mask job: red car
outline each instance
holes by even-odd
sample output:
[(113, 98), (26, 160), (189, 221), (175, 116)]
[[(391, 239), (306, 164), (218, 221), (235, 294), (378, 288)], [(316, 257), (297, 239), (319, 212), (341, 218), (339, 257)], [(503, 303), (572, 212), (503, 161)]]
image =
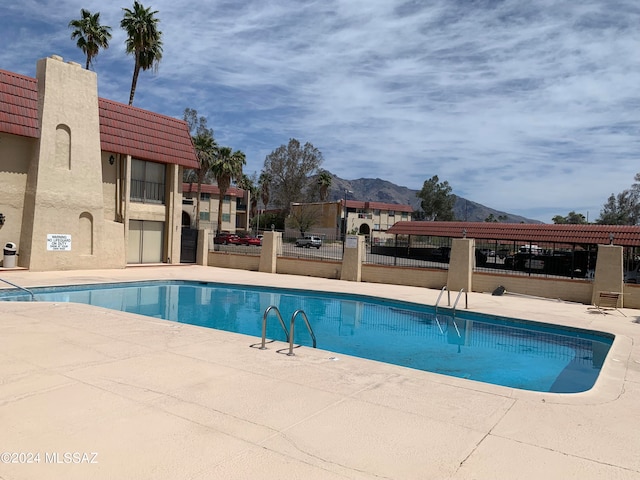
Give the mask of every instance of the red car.
[(240, 244), (245, 245), (261, 246), (261, 239), (258, 238), (250, 235), (240, 237)]
[(237, 244), (235, 245), (241, 244), (241, 240), (239, 236), (235, 234), (228, 232), (219, 232), (214, 238), (214, 243), (217, 244)]

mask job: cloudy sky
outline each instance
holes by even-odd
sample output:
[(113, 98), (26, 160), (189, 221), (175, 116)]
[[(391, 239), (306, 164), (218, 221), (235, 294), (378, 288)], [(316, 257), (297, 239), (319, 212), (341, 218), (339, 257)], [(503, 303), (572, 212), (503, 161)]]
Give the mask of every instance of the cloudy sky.
[[(142, 72), (133, 105), (179, 118), (188, 106), (207, 118), (219, 143), (243, 150), (247, 156), (246, 173), (260, 172), (266, 155), (292, 138), (311, 143), (323, 152), (325, 169), (345, 179), (380, 178), (417, 190), (433, 175), (449, 182), (455, 194), (490, 207), (551, 223), (552, 216), (576, 211), (595, 221), (609, 195), (629, 188), (640, 169), (640, 8), (639, 0), (406, 0), (209, 0), (205, 3), (182, 0), (144, 0), (142, 5), (158, 10), (165, 51), (158, 72)], [(53, 54), (84, 64), (83, 55), (70, 38), (69, 20), (79, 18), (81, 7), (101, 14), (102, 24), (113, 26), (111, 48), (100, 53), (92, 67), (98, 74), (100, 96), (127, 104), (134, 60), (124, 52), (124, 33), (119, 27), (123, 8), (133, 4), (90, 0), (3, 0), (0, 12), (0, 68), (34, 77), (37, 59)]]

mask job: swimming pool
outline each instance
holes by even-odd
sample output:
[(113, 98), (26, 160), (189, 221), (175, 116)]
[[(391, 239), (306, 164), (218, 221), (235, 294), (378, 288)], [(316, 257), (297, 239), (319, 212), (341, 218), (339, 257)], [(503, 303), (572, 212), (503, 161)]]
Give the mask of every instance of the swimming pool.
[[(461, 378), (528, 390), (561, 393), (574, 393), (589, 390), (596, 380), (613, 340), (613, 335), (585, 330), (555, 327), (550, 325), (460, 311), (452, 318), (448, 309), (440, 309), (437, 317), (433, 308), (404, 302), (367, 297), (323, 292), (186, 281), (164, 281), (39, 288), (32, 289), (38, 301), (82, 303), (179, 322), (260, 337), (264, 311), (271, 305), (277, 306), (287, 326), (293, 311), (303, 309), (309, 319), (321, 349)], [(267, 338), (286, 342), (285, 335), (276, 317), (268, 316)], [(297, 321), (294, 343), (311, 346), (311, 337), (305, 328)], [(0, 290), (0, 300), (28, 300), (29, 296), (17, 290)]]

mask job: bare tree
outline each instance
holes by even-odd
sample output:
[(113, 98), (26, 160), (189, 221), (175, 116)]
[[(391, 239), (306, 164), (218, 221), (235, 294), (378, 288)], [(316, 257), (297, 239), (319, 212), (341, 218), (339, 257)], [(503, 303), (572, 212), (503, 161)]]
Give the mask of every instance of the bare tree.
[(303, 147), (297, 139), (290, 139), (288, 145), (282, 145), (272, 152), (265, 158), (263, 172), (271, 177), (271, 194), (274, 203), (287, 214), (292, 203), (301, 201), (304, 190), (309, 184), (309, 176), (318, 170), (323, 160), (322, 153), (308, 141)]

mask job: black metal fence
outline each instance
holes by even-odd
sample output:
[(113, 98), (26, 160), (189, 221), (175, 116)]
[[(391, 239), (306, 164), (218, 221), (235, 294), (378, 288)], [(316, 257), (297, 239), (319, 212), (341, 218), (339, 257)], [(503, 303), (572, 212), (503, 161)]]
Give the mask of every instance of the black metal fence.
[(442, 237), (414, 237), (398, 236), (394, 238), (382, 238), (372, 237), (367, 246), (367, 252), (365, 263), (371, 264), (429, 268), (448, 269), (451, 249), (451, 239)]
[[(518, 242), (498, 240), (476, 240), (475, 259), (475, 271), (496, 272), (516, 275), (559, 276), (573, 278), (593, 278), (597, 257), (597, 245), (574, 245), (559, 243)], [(365, 263), (444, 269), (448, 269), (452, 239), (448, 237), (401, 236), (396, 238), (383, 240), (372, 239)]]
[(283, 257), (292, 258), (298, 258), (333, 261), (342, 261), (344, 249), (344, 245), (341, 239), (324, 235), (316, 235), (312, 233), (306, 234), (318, 237), (319, 241), (310, 241), (300, 236), (286, 236), (283, 232), (282, 251), (278, 255)]
[[(594, 276), (597, 258), (597, 244), (577, 245), (561, 243), (551, 243), (519, 242), (499, 240), (476, 240), (475, 259), (475, 272), (492, 272), (520, 276), (561, 277), (592, 280)], [(367, 237), (366, 246), (366, 253), (363, 263), (367, 264), (448, 270), (450, 258), (452, 239), (448, 237), (437, 237), (403, 236), (399, 235), (392, 238)], [(300, 242), (300, 236), (287, 237), (283, 233), (282, 249), (277, 255), (281, 257), (333, 261), (343, 261), (344, 245), (342, 239), (319, 235), (321, 242), (315, 245), (308, 242)], [(623, 251), (625, 276), (625, 283), (640, 283), (640, 247), (625, 247)], [(249, 255), (260, 255), (262, 247), (239, 245), (224, 245), (214, 244), (212, 235), (209, 240), (209, 250), (232, 252)]]
[(546, 243), (502, 241), (476, 241), (476, 246), (482, 260), (476, 262), (476, 271), (500, 271), (515, 275), (556, 276), (574, 278), (592, 279), (594, 275), (597, 257), (597, 245), (576, 245), (560, 243)]

